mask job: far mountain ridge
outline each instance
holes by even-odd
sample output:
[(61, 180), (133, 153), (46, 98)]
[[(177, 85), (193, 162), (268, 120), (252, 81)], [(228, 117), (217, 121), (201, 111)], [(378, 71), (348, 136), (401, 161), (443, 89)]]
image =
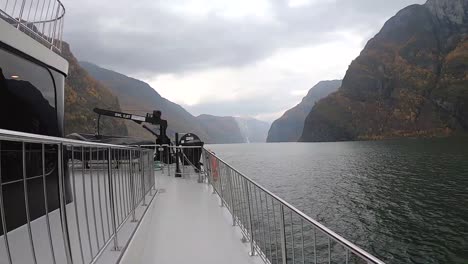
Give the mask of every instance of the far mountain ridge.
[(341, 80), (331, 80), (329, 81), (321, 81), (309, 90), (308, 94), (305, 96), (299, 104), (285, 112), (280, 118), (274, 121), (268, 133), (267, 142), (297, 142), (302, 134), (305, 120), (315, 103), (330, 94), (338, 90), (342, 82)]
[(216, 116), (205, 114), (203, 114), (196, 117), (197, 120), (200, 124), (206, 131), (210, 131), (210, 143), (216, 144), (229, 143), (227, 144), (242, 143), (246, 143), (243, 136), (241, 131), (234, 117), (230, 116)]
[[(208, 115), (203, 115), (196, 117), (191, 114), (179, 105), (168, 100), (160, 95), (155, 89), (145, 82), (127, 76), (114, 71), (103, 68), (88, 62), (80, 62), (81, 65), (96, 79), (111, 90), (118, 98), (120, 102), (121, 109), (125, 112), (144, 115), (155, 110), (161, 110), (163, 118), (168, 120), (168, 135), (173, 138), (175, 132), (185, 133), (190, 132), (197, 134), (201, 139), (207, 143), (246, 143), (248, 136), (245, 131), (240, 129), (237, 119), (233, 117), (220, 117)], [(139, 125), (130, 121), (125, 121), (130, 136), (142, 138), (153, 139), (153, 136)], [(261, 121), (256, 120), (253, 124)], [(264, 138), (267, 132), (265, 130)]]
[[(154, 89), (148, 84), (144, 82), (127, 76), (98, 66), (88, 62), (81, 62), (81, 65), (95, 78), (106, 85), (116, 94), (120, 101), (121, 106), (124, 111), (137, 114), (144, 115), (154, 110), (158, 110), (162, 111), (162, 117), (168, 120), (168, 135), (173, 138), (175, 132), (191, 132), (196, 134), (205, 141), (210, 142), (210, 138), (207, 132), (202, 128), (193, 115), (180, 106), (164, 98)], [(128, 121), (124, 123), (128, 126), (129, 136), (153, 139), (153, 136), (139, 125), (132, 122)]]

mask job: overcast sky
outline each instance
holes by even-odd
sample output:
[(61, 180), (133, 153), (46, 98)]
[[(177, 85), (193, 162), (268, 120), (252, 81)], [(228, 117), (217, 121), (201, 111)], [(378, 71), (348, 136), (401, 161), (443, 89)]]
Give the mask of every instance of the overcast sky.
[(357, 57), (368, 40), (379, 31), (385, 21), (401, 9), (412, 4), (423, 4), (425, 0), (225, 0), (76, 0), (63, 0), (67, 10), (65, 33), (65, 40), (71, 43), (73, 53), (79, 58), (142, 80), (147, 82), (163, 96), (182, 105), (194, 115), (203, 114), (242, 116), (250, 116), (271, 122), (299, 102), (311, 87), (321, 80), (342, 79), (351, 61)]

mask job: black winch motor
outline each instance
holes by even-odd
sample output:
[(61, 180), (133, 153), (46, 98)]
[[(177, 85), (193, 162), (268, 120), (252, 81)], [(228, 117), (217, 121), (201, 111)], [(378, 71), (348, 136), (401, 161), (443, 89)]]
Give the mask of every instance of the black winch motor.
[(204, 142), (202, 142), (198, 136), (192, 133), (187, 133), (181, 137), (179, 141), (179, 145), (187, 148), (182, 148), (182, 154), (181, 160), (183, 165), (191, 165), (195, 166), (199, 171), (200, 169), (200, 163)]

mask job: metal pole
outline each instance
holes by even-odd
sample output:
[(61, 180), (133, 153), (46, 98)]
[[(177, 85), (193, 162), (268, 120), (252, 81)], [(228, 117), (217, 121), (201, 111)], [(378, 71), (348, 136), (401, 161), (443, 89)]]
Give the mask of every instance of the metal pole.
[(231, 207), (232, 221), (233, 221), (232, 225), (235, 226), (236, 224), (235, 217), (234, 200), (233, 196), (232, 181), (232, 171), (229, 167), (228, 170), (229, 168), (228, 172), (229, 171), (228, 181), (230, 193), (231, 203)]
[(178, 146), (179, 146), (179, 133), (175, 133), (175, 141), (176, 159), (176, 168), (175, 177), (182, 177), (179, 161), (180, 153)]
[(281, 241), (282, 259), (282, 264), (287, 264), (287, 257), (286, 240), (285, 225), (284, 208), (283, 204), (280, 204), (280, 229)]
[[(132, 218), (131, 222), (139, 222), (136, 220), (135, 213), (136, 208), (135, 201), (135, 187), (133, 173), (132, 173), (133, 171), (130, 165), (129, 169), (130, 177), (130, 191), (132, 210)], [(129, 150), (129, 161), (133, 158), (132, 155), (132, 150)]]
[(224, 207), (224, 198), (222, 182), (222, 170), (220, 169), (220, 165), (219, 160), (217, 160), (218, 168), (219, 185), (220, 190), (221, 206), (222, 207)]
[(254, 240), (254, 234), (253, 229), (251, 207), (249, 190), (247, 180), (244, 179), (244, 183), (247, 196), (248, 210), (248, 216), (250, 235), (251, 235), (250, 239), (251, 249), (250, 256), (254, 256), (255, 255)]
[(88, 239), (89, 253), (90, 251), (91, 256), (94, 256), (93, 252), (93, 248), (91, 242), (91, 235), (89, 221), (88, 215), (87, 198), (86, 187), (85, 178), (86, 180), (85, 170), (86, 164), (88, 164), (90, 160), (90, 157), (86, 163), (85, 158), (85, 149), (82, 145), (81, 149), (82, 163), (82, 186), (84, 205), (84, 209), (86, 221), (86, 227)]
[(294, 230), (293, 217), (292, 210), (290, 214), (291, 226), (291, 230), (292, 246), (292, 258), (294, 264), (295, 262), (295, 247)]
[[(98, 230), (97, 226), (95, 202), (94, 189), (94, 181), (93, 170), (91, 164), (90, 165), (90, 173), (91, 193), (92, 213), (94, 225), (94, 229), (97, 247), (99, 252), (100, 247), (99, 243), (98, 234)], [(90, 163), (93, 158), (92, 148), (90, 147), (89, 149), (90, 161)]]
[(272, 248), (272, 238), (271, 229), (270, 216), (268, 204), (268, 197), (266, 193), (265, 196), (265, 203), (267, 216), (268, 232), (269, 243), (270, 257), (272, 262), (273, 257)]
[(147, 206), (145, 196), (146, 196), (145, 179), (145, 175), (143, 165), (143, 152), (140, 147), (138, 147), (140, 155), (140, 167), (142, 182), (141, 182), (143, 191), (142, 189), (143, 202), (142, 206)]
[[(200, 160), (198, 160), (198, 164), (194, 164), (196, 165), (195, 166), (198, 170), (198, 183), (202, 183), (203, 181), (202, 179), (201, 164)], [(200, 147), (200, 159), (203, 160), (202, 155), (202, 151), (203, 153), (202, 147)], [(194, 157), (198, 156), (198, 152), (195, 153), (195, 151), (199, 148), (197, 148), (193, 150), (194, 152), (193, 152)], [(197, 166), (198, 165), (198, 168)]]
[(301, 233), (302, 249), (302, 263), (305, 264), (305, 256), (304, 247), (305, 249), (304, 243), (305, 245), (304, 240), (304, 229), (303, 220), (301, 217)]
[(114, 234), (113, 240), (114, 242), (113, 250), (116, 251), (120, 251), (120, 249), (118, 245), (118, 239), (117, 228), (115, 210), (114, 192), (112, 174), (112, 168), (111, 159), (112, 161), (111, 152), (111, 148), (108, 148), (108, 166), (107, 166), (109, 182), (110, 206), (111, 204), (111, 215)]
[(8, 263), (10, 264), (12, 263), (12, 259), (10, 249), (8, 237), (8, 233), (5, 214), (3, 198), (3, 186), (2, 175), (2, 171), (1, 156), (2, 158), (1, 151), (2, 153), (1, 146), (1, 140), (0, 142), (0, 213), (2, 225), (5, 248), (7, 255), (8, 259)]
[(314, 244), (313, 248), (314, 254), (314, 264), (315, 264), (319, 263), (317, 261), (318, 258), (317, 253), (317, 247), (316, 234), (316, 230), (313, 226), (313, 238)]
[[(107, 222), (106, 220), (107, 231), (109, 235), (109, 237), (111, 236), (111, 232), (110, 227), (111, 225), (110, 220), (111, 222), (109, 209), (110, 205), (110, 202), (108, 202), (108, 188), (105, 187), (109, 184), (108, 183), (106, 180), (105, 173), (103, 170), (103, 177), (102, 175), (103, 180), (104, 194), (105, 207), (106, 217)], [(105, 150), (103, 150), (101, 168), (105, 168), (105, 159), (104, 161), (105, 155)]]
[(206, 172), (207, 174), (206, 170), (207, 166), (206, 165), (206, 157), (205, 150), (202, 146), (201, 149), (201, 159), (203, 166), (203, 172), (201, 169), (201, 163), (200, 166), (201, 178), (201, 182), (205, 182), (206, 181), (205, 176), (206, 178)]
[(64, 160), (63, 153), (63, 143), (58, 144), (58, 171), (59, 189), (60, 211), (62, 226), (62, 231), (64, 243), (66, 258), (68, 264), (73, 264), (69, 233), (68, 229), (68, 225), (66, 213), (66, 194), (64, 190), (64, 171), (63, 164)]
[(166, 155), (167, 171), (167, 176), (170, 176), (170, 170), (171, 162), (170, 149), (171, 151), (170, 145), (168, 145), (164, 148), (166, 148)]
[[(80, 250), (80, 254), (82, 261), (83, 264), (85, 263), (83, 248), (82, 242), (81, 233), (78, 215), (77, 201), (76, 194), (76, 186), (74, 164), (75, 157), (74, 156), (74, 149), (72, 145), (71, 149), (72, 155), (72, 172), (73, 190), (73, 199), (75, 215), (75, 219), (77, 228), (78, 240)], [(83, 181), (84, 174), (82, 174), (82, 179)]]
[(275, 246), (275, 251), (276, 263), (278, 263), (278, 252), (279, 254), (278, 246), (277, 225), (275, 209), (274, 199), (272, 199), (272, 206), (273, 222), (274, 226)]
[(18, 18), (18, 23), (19, 21), (17, 28), (19, 29), (21, 25), (22, 21), (22, 17), (24, 9), (25, 3), (27, 1), (23, 0), (20, 11)]
[[(44, 144), (41, 144), (41, 151), (42, 171), (43, 189), (44, 197), (45, 211), (47, 230), (48, 232), (49, 244), (51, 251), (53, 262), (55, 264), (56, 262), (53, 244), (52, 240), (52, 236), (50, 226), (49, 212), (48, 205), (47, 183), (46, 175), (45, 162), (45, 148)], [(72, 156), (73, 158), (73, 147), (72, 148)], [(73, 166), (72, 168), (72, 172), (74, 175)], [(72, 157), (72, 159), (72, 165), (74, 161)], [(76, 204), (76, 199), (75, 201), (75, 206)]]

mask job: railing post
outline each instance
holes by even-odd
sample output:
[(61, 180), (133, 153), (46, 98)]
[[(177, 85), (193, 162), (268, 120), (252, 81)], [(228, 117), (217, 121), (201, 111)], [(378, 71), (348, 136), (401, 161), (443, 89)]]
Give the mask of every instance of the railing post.
[(251, 250), (249, 253), (250, 256), (255, 256), (254, 239), (253, 225), (252, 222), (253, 222), (252, 215), (252, 210), (250, 201), (251, 197), (250, 190), (248, 183), (248, 181), (244, 178), (243, 178), (245, 190), (246, 191), (248, 208), (248, 216), (250, 236), (250, 242)]
[(170, 154), (171, 150), (170, 145), (166, 145), (167, 151), (166, 150), (167, 156), (166, 154), (167, 170), (167, 176), (170, 176), (170, 171), (171, 161), (170, 163), (171, 156)]
[(3, 233), (3, 237), (5, 245), (5, 249), (7, 254), (8, 259), (8, 263), (11, 264), (13, 263), (12, 260), (9, 243), (8, 236), (8, 231), (6, 222), (6, 218), (4, 206), (3, 197), (3, 188), (2, 173), (2, 169), (1, 171), (2, 166), (1, 162), (2, 152), (1, 145), (2, 141), (0, 141), (0, 213), (2, 225)]
[[(149, 169), (150, 177), (152, 181), (153, 186), (152, 188), (155, 192), (156, 190), (156, 180), (154, 170), (154, 159), (155, 157), (151, 155), (150, 154), (148, 158), (149, 160)], [(153, 195), (156, 195), (156, 191), (155, 194)], [(162, 160), (161, 163), (162, 165)], [(164, 169), (164, 166), (163, 167)]]
[(140, 157), (140, 166), (141, 178), (142, 190), (143, 202), (142, 206), (147, 206), (146, 201), (146, 196), (145, 179), (145, 175), (143, 165), (143, 152), (140, 146), (137, 148), (139, 149)]
[(232, 225), (235, 226), (236, 226), (235, 215), (235, 210), (233, 193), (232, 184), (232, 172), (231, 174), (232, 169), (229, 167), (228, 166), (229, 170), (228, 182), (230, 193), (231, 206), (232, 222), (233, 220)]
[[(152, 162), (150, 162), (150, 156), (153, 156), (149, 153), (151, 152), (147, 152), (143, 151), (142, 154), (143, 155), (145, 155), (146, 152), (146, 157), (147, 158), (143, 158), (143, 169), (146, 170), (148, 183), (149, 184), (148, 193), (149, 191), (149, 196), (152, 196), (152, 191), (153, 187), (151, 178), (151, 174), (149, 170), (150, 166), (152, 168), (154, 168), (154, 160), (152, 164)], [(147, 166), (144, 166), (144, 163), (147, 162)], [(146, 159), (146, 162), (145, 160)]]
[(23, 13), (26, 0), (23, 0), (21, 6), (20, 12), (18, 18), (18, 22), (17, 29), (21, 29), (20, 28), (22, 21), (22, 17)]
[(51, 50), (53, 50), (55, 39), (56, 28), (58, 20), (59, 13), (60, 9), (60, 5), (58, 5), (56, 15), (54, 21), (53, 30), (51, 38)]
[(66, 259), (68, 264), (73, 264), (71, 247), (69, 234), (66, 210), (66, 195), (64, 185), (64, 169), (63, 165), (64, 161), (63, 148), (63, 143), (57, 144), (58, 150), (57, 152), (58, 156), (58, 178), (59, 192), (60, 212), (61, 216), (62, 232), (64, 243)]
[(131, 185), (130, 189), (132, 209), (132, 218), (131, 222), (137, 222), (135, 214), (136, 207), (135, 196), (135, 189), (134, 176), (133, 169), (131, 165), (131, 162), (133, 158), (132, 151), (133, 150), (128, 150), (129, 152), (129, 161), (130, 185)]
[[(210, 182), (212, 186), (213, 190), (212, 194), (215, 194), (216, 192), (215, 188), (215, 184), (216, 184), (214, 176), (216, 174), (213, 172), (213, 168), (212, 164), (213, 166), (212, 160), (216, 159), (215, 158), (215, 157), (211, 152), (210, 155), (209, 161), (210, 165), (210, 170), (211, 180)], [(218, 176), (219, 178), (219, 175)]]
[[(198, 168), (196, 163), (195, 166), (198, 170), (198, 183), (202, 183), (203, 182), (202, 177), (201, 165), (201, 161), (199, 159), (198, 164)], [(203, 162), (203, 147), (200, 147), (200, 158)], [(195, 150), (198, 148), (194, 148), (192, 154), (193, 152), (195, 156)]]
[(219, 181), (218, 183), (220, 191), (221, 205), (221, 207), (224, 207), (224, 195), (222, 183), (222, 169), (221, 171), (219, 164), (220, 166), (220, 163), (218, 159), (217, 161), (216, 161), (218, 165), (217, 164), (218, 174)]
[(108, 162), (107, 166), (109, 182), (109, 190), (110, 200), (111, 212), (112, 224), (114, 235), (113, 240), (114, 244), (113, 249), (115, 251), (120, 251), (118, 244), (117, 224), (116, 224), (115, 203), (114, 190), (113, 186), (114, 186), (113, 182), (112, 171), (112, 152), (110, 146), (108, 149)]
[(206, 150), (205, 151), (205, 163), (206, 169), (207, 181), (206, 181), (208, 185), (211, 185), (212, 183), (212, 178), (211, 161), (211, 153)]
[(280, 204), (280, 226), (281, 244), (282, 260), (282, 264), (287, 264), (287, 253), (286, 242), (285, 225), (284, 208), (283, 204)]

